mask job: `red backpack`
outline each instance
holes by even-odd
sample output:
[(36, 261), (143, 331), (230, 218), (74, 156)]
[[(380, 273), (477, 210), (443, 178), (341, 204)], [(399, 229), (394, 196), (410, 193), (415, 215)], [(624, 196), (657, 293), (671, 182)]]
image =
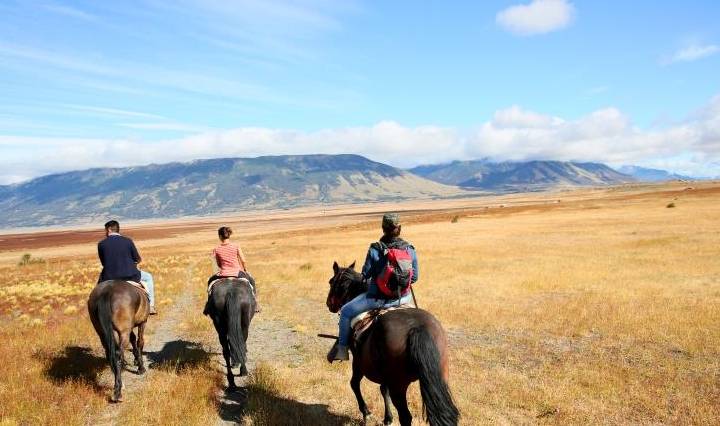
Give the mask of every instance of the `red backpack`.
[(382, 295), (388, 298), (399, 298), (408, 293), (411, 285), (414, 272), (412, 263), (413, 259), (410, 249), (412, 246), (403, 241), (399, 241), (386, 245), (381, 242), (376, 243), (376, 248), (383, 254), (386, 261), (385, 265), (380, 273), (375, 280)]

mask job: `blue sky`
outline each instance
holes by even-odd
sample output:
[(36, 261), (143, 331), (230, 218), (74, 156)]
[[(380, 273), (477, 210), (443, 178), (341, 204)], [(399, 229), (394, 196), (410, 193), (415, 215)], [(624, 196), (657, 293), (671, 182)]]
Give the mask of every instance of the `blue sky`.
[(534, 0), (450, 2), (345, 2), (328, 0), (264, 1), (181, 0), (177, 1), (4, 1), (0, 3), (0, 185), (48, 173), (97, 166), (120, 166), (200, 158), (278, 154), (353, 152), (403, 167), (422, 163), (488, 157), (501, 160), (551, 159), (607, 162), (612, 165), (637, 164), (697, 175), (720, 175), (720, 3), (713, 1), (657, 2)]

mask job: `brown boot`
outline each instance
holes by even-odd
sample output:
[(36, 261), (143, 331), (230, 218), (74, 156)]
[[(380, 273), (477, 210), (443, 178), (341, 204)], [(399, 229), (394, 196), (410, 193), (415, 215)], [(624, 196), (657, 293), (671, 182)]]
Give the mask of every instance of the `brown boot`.
[(349, 352), (347, 346), (343, 346), (336, 342), (328, 353), (327, 358), (328, 362), (332, 363), (334, 361), (345, 361), (349, 360)]

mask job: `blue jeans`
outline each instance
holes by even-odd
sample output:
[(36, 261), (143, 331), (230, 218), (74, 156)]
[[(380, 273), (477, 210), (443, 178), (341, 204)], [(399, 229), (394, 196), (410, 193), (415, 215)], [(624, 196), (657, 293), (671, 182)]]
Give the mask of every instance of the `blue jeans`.
[(141, 280), (144, 285), (148, 291), (149, 297), (149, 302), (150, 306), (154, 307), (155, 305), (154, 283), (153, 276), (148, 272), (140, 270)]
[[(349, 343), (352, 331), (350, 321), (356, 316), (367, 311), (383, 307), (390, 307), (398, 305), (398, 299), (391, 299), (393, 300), (369, 298), (365, 292), (350, 301), (343, 306), (340, 311), (339, 332), (339, 337), (338, 344), (346, 347)], [(400, 299), (400, 304), (407, 304), (412, 302), (412, 295), (409, 293)]]

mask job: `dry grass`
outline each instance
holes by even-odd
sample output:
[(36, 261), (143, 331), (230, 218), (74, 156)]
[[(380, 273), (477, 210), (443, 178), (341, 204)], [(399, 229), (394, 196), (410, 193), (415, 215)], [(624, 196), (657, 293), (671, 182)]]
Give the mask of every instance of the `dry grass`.
[[(448, 330), (451, 344), (451, 387), (466, 424), (555, 422), (576, 424), (661, 423), (717, 424), (720, 420), (720, 296), (720, 191), (709, 185), (710, 191), (632, 193), (621, 189), (577, 200), (539, 206), (444, 213), (414, 213), (406, 222), (404, 234), (418, 249), (422, 277), (416, 288), (420, 306), (433, 312)], [(256, 321), (280, 321), (298, 337), (286, 345), (295, 345), (301, 362), (290, 362), (250, 346), (250, 358), (264, 359), (251, 374), (244, 424), (339, 424), (359, 422), (360, 417), (349, 385), (350, 365), (329, 365), (322, 359), (331, 342), (313, 337), (319, 332), (334, 332), (337, 320), (324, 306), (333, 259), (341, 263), (362, 262), (368, 244), (378, 237), (375, 224), (352, 224), (274, 234), (266, 230), (239, 238), (258, 283), (264, 310)], [(0, 337), (7, 343), (0, 346), (0, 422), (84, 424), (103, 408), (106, 394), (84, 370), (60, 375), (60, 381), (45, 373), (55, 360), (72, 355), (92, 368), (100, 347), (84, 311), (84, 300), (97, 272), (92, 257), (75, 263), (40, 253), (47, 263), (1, 269), (6, 281), (0, 285)], [(222, 376), (203, 348), (195, 362), (156, 369), (148, 384), (123, 405), (119, 420), (128, 423), (209, 424), (226, 409), (216, 398)], [(207, 254), (215, 242), (213, 233), (180, 248), (186, 255), (169, 255), (170, 248), (158, 246), (143, 255), (157, 262), (147, 269), (155, 271), (159, 298), (169, 310), (182, 292), (191, 292), (194, 306), (179, 325), (187, 341), (205, 344), (215, 339), (210, 322), (199, 314), (204, 296), (203, 281), (211, 271)], [(363, 381), (363, 391), (376, 419), (382, 415), (382, 403), (377, 386)], [(420, 418), (420, 398), (416, 385), (410, 391), (411, 411)], [(676, 196), (678, 208), (665, 208)], [(188, 282), (185, 268), (195, 263)], [(93, 349), (90, 357), (76, 347)]]

